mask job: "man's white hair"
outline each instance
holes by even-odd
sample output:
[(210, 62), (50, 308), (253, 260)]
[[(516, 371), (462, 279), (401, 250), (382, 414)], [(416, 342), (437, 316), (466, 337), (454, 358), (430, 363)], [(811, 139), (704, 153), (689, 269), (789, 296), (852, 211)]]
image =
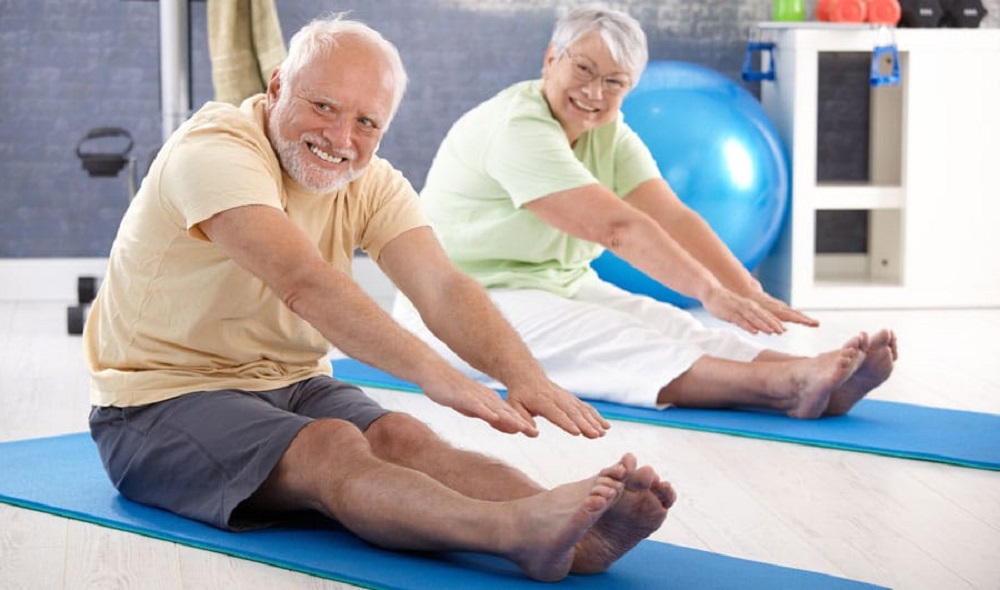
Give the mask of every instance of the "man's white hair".
[(344, 19), (344, 13), (339, 13), (315, 19), (296, 32), (290, 40), (288, 54), (279, 67), (279, 74), (285, 84), (289, 84), (306, 65), (322, 52), (338, 46), (338, 39), (347, 36), (355, 36), (370, 42), (381, 50), (391, 65), (394, 84), (394, 90), (392, 108), (389, 114), (389, 122), (393, 118), (406, 90), (408, 79), (397, 48), (379, 33), (361, 22)]

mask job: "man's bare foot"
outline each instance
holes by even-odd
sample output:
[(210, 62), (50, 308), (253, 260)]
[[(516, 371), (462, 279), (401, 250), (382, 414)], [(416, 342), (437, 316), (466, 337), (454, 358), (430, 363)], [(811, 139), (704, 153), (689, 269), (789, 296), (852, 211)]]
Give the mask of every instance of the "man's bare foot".
[(792, 361), (794, 366), (786, 386), (789, 392), (795, 394), (796, 400), (792, 408), (785, 413), (792, 417), (806, 419), (814, 419), (824, 414), (834, 392), (840, 389), (859, 369), (865, 358), (864, 348), (868, 345), (867, 334), (861, 333), (844, 344), (841, 348), (801, 361)]
[(845, 414), (859, 401), (888, 378), (893, 370), (895, 361), (898, 357), (898, 352), (896, 336), (891, 330), (883, 329), (872, 336), (869, 340), (865, 349), (865, 358), (855, 373), (842, 384), (830, 397), (824, 416), (836, 416)]
[(604, 513), (591, 530), (578, 543), (572, 569), (572, 573), (585, 574), (603, 572), (641, 541), (660, 527), (666, 518), (668, 510), (676, 500), (676, 495), (670, 483), (661, 480), (658, 474), (648, 465), (634, 471), (627, 481), (621, 499)]
[(513, 514), (510, 536), (504, 543), (505, 549), (499, 553), (517, 564), (527, 576), (540, 581), (559, 581), (568, 574), (573, 564), (576, 545), (621, 497), (627, 480), (635, 464), (635, 458), (629, 453), (618, 462), (592, 478), (557, 487), (548, 491), (511, 502)]

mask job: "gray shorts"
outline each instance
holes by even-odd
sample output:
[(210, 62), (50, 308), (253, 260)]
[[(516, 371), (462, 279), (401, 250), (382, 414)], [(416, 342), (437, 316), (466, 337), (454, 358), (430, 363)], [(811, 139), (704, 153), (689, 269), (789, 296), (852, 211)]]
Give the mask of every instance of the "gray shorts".
[(240, 530), (273, 524), (274, 519), (236, 509), (263, 484), (299, 431), (314, 419), (335, 418), (349, 421), (363, 431), (376, 419), (388, 412), (358, 388), (323, 375), (284, 388), (261, 392), (249, 392), (233, 389), (192, 393), (158, 403), (135, 407), (93, 407), (90, 416), (91, 435), (96, 443), (106, 471), (115, 487), (129, 499), (229, 530)]

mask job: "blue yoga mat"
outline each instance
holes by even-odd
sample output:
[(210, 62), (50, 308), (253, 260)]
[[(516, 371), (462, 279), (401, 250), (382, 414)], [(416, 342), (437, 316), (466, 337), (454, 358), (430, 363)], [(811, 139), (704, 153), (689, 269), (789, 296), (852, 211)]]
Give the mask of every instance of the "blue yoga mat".
[[(732, 410), (673, 408), (664, 411), (605, 402), (588, 400), (605, 418), (809, 445), (938, 462), (990, 470), (1000, 470), (1000, 415), (979, 413), (865, 399), (858, 403), (848, 415), (814, 420), (799, 420), (776, 414)], [(337, 378), (357, 385), (420, 393), (419, 387), (352, 359), (337, 359), (332, 362), (334, 374)]]
[[(524, 577), (516, 567), (499, 558), (465, 553), (423, 554), (386, 551), (372, 546), (336, 526), (283, 527), (233, 534), (124, 499), (114, 490), (104, 472), (96, 448), (86, 433), (0, 443), (0, 500), (5, 503), (289, 569), (368, 588), (407, 589), (474, 588), (539, 588), (539, 584)], [(862, 590), (881, 587), (817, 573), (724, 556), (653, 541), (644, 541), (605, 573), (589, 576), (568, 576), (559, 588), (668, 588), (708, 590), (738, 587), (752, 589), (791, 588)]]

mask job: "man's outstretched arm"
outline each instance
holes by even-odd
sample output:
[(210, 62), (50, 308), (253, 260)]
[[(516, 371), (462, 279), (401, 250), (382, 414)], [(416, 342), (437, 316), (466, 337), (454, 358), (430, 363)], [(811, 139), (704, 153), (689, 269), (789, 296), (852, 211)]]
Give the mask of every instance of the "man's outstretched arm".
[(382, 250), (378, 264), (415, 306), (428, 328), (457, 354), (472, 366), (507, 386), (509, 403), (528, 421), (534, 416), (542, 416), (568, 432), (594, 438), (602, 435), (610, 425), (589, 405), (551, 382), (516, 332), (493, 304), (485, 290), (471, 278), (456, 269), (446, 255), (430, 228), (424, 227), (410, 230), (397, 237)]
[(521, 432), (533, 437), (537, 432), (535, 426), (502, 400), (494, 391), (465, 377), (421, 341), (399, 325), (346, 274), (328, 264), (303, 232), (289, 220), (282, 211), (268, 206), (252, 205), (224, 211), (199, 224), (201, 231), (238, 264), (262, 280), (291, 310), (313, 326), (335, 346), (348, 355), (418, 385), (435, 401), (468, 416), (482, 419), (498, 430), (510, 433)]

